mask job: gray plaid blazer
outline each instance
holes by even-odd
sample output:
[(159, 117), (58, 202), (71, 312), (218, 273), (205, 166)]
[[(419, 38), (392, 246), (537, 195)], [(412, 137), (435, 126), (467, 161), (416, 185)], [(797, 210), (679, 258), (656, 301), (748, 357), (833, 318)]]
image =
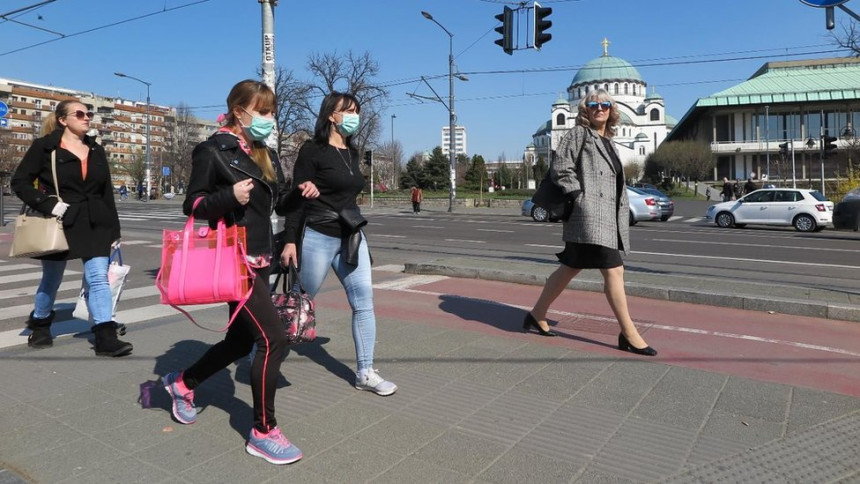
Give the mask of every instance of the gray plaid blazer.
[(599, 245), (629, 253), (629, 202), (626, 191), (622, 189), (620, 205), (617, 201), (616, 171), (609, 154), (596, 131), (580, 126), (576, 126), (562, 136), (557, 150), (553, 151), (550, 167), (551, 178), (569, 196), (573, 199), (573, 206), (570, 218), (563, 225), (563, 241), (568, 242)]

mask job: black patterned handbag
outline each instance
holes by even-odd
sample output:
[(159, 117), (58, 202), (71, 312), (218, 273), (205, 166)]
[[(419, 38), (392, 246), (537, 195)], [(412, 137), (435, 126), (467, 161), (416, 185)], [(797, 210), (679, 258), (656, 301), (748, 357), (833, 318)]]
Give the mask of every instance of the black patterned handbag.
[[(313, 341), (316, 337), (315, 324), (315, 313), (314, 302), (303, 288), (298, 271), (294, 264), (290, 263), (286, 275), (282, 272), (278, 274), (272, 287), (272, 301), (286, 332), (289, 344), (299, 344)], [(281, 286), (281, 292), (277, 292), (279, 281)]]

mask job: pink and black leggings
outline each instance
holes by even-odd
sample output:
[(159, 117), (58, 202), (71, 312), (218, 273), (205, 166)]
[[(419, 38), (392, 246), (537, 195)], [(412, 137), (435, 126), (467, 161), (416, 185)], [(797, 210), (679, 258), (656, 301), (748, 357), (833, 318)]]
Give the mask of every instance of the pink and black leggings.
[[(237, 360), (248, 355), (255, 343), (257, 348), (251, 367), (250, 378), (253, 397), (254, 427), (260, 432), (266, 433), (277, 425), (274, 413), (275, 394), (281, 366), (287, 347), (286, 333), (272, 303), (268, 283), (270, 268), (255, 269), (257, 274), (251, 296), (227, 332), (224, 340), (214, 345), (195, 363), (183, 372), (183, 382), (190, 389), (194, 389), (208, 378)], [(237, 303), (229, 303), (230, 315), (234, 311)]]

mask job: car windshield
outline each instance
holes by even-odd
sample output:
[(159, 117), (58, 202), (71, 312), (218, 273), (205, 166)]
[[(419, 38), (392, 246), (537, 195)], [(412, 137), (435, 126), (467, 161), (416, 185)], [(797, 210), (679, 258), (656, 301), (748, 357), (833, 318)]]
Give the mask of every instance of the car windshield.
[(637, 194), (642, 195), (646, 195), (646, 194), (643, 190), (629, 186), (627, 186), (627, 188)]
[(649, 194), (663, 198), (668, 198), (668, 196), (659, 190), (655, 189), (644, 188), (643, 191)]

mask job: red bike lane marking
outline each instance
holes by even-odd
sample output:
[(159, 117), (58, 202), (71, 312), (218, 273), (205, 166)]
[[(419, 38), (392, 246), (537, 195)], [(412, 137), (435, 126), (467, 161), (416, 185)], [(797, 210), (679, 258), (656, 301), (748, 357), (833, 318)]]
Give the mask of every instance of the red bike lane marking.
[[(556, 300), (550, 311), (549, 320), (561, 337), (547, 338), (521, 332), (523, 318), (538, 296), (542, 287), (494, 281), (397, 274), (375, 284), (375, 304), (378, 317), (429, 324), (448, 329), (466, 330), (513, 338), (525, 338), (528, 342), (558, 346), (584, 351), (746, 377), (757, 380), (806, 387), (860, 397), (860, 324), (856, 323), (632, 297), (627, 298), (631, 314), (645, 340), (659, 351), (658, 357), (649, 358), (618, 351), (616, 347), (619, 328), (602, 293), (567, 290)], [(341, 289), (318, 294), (318, 306), (349, 310), (348, 304)]]

